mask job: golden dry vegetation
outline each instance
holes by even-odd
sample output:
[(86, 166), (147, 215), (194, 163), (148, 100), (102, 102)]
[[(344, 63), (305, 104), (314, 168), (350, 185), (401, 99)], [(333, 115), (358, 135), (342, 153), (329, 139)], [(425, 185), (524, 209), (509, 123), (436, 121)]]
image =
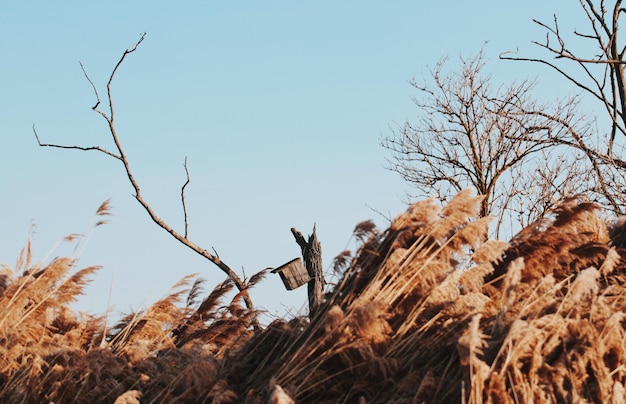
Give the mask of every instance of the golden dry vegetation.
[[(349, 403), (492, 403), (567, 402), (624, 403), (626, 394), (626, 279), (624, 223), (606, 224), (598, 207), (578, 197), (565, 201), (547, 217), (522, 230), (509, 243), (486, 239), (489, 218), (477, 218), (482, 199), (464, 190), (443, 207), (431, 200), (417, 202), (381, 233), (365, 221), (355, 231), (363, 243), (354, 257), (346, 253), (337, 260), (343, 275), (314, 319), (300, 318), (277, 320), (258, 332), (252, 327), (254, 314), (243, 306), (241, 292), (231, 299), (233, 284), (226, 280), (207, 295), (199, 278), (185, 277), (168, 296), (143, 311), (129, 315), (109, 329), (104, 318), (76, 314), (70, 307), (97, 268), (77, 269), (71, 259), (57, 259), (44, 266), (32, 263), (30, 246), (26, 247), (15, 268), (3, 268), (0, 277), (0, 402), (152, 403), (156, 402), (275, 403), (306, 402)], [(252, 287), (266, 274), (260, 273), (248, 282)]]

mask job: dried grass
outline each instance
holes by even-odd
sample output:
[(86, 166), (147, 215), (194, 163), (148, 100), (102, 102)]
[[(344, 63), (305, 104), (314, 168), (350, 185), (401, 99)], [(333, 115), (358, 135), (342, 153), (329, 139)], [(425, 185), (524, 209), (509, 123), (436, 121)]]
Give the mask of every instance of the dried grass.
[[(202, 281), (192, 276), (184, 277), (169, 294), (141, 312), (131, 313), (107, 332), (103, 318), (75, 314), (68, 306), (80, 293), (97, 267), (76, 270), (74, 259), (56, 259), (45, 265), (33, 264), (30, 243), (21, 253), (15, 270), (3, 266), (0, 272), (0, 400), (4, 402), (168, 402), (277, 403), (308, 402), (427, 403), (624, 402), (626, 379), (626, 282), (624, 220), (608, 227), (597, 216), (598, 208), (579, 197), (567, 200), (550, 215), (524, 229), (508, 243), (486, 239), (489, 218), (479, 218), (480, 198), (465, 190), (443, 207), (431, 200), (418, 202), (393, 221), (383, 233), (366, 221), (355, 227), (355, 238), (362, 243), (355, 254), (344, 252), (337, 267), (343, 275), (312, 322), (304, 318), (277, 320), (256, 333), (252, 326), (253, 314), (241, 304), (241, 292), (228, 300), (234, 289), (228, 280), (203, 297)], [(261, 281), (264, 272), (250, 278), (249, 287)], [(107, 203), (97, 217), (109, 212)]]

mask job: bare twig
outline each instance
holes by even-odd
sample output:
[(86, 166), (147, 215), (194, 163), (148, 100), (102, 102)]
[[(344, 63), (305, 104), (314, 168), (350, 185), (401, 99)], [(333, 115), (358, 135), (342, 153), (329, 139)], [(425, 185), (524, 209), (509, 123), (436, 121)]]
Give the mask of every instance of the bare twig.
[(97, 110), (97, 109), (100, 104), (100, 100), (98, 92), (96, 87), (93, 82), (88, 75), (81, 61), (79, 63), (82, 71), (85, 77), (91, 85), (97, 100), (96, 104), (92, 107), (92, 110)]
[(576, 80), (573, 76), (569, 75), (563, 70), (554, 64), (542, 59), (534, 58), (515, 57), (509, 56), (514, 53), (509, 51), (510, 52), (504, 52), (500, 54), (500, 59), (505, 60), (515, 61), (532, 62), (543, 64), (547, 66), (556, 71), (575, 85), (585, 91), (593, 95), (598, 99), (601, 100), (602, 96), (597, 94), (594, 90), (582, 83)]
[(186, 175), (186, 181), (181, 188), (181, 200), (184, 216), (184, 238), (187, 239), (188, 237), (188, 218), (185, 199), (185, 189), (190, 182), (190, 177), (187, 165), (187, 157), (185, 157), (184, 163), (184, 167)]
[(66, 149), (73, 149), (85, 151), (98, 151), (108, 155), (121, 161), (121, 157), (99, 146), (84, 147), (75, 145), (70, 146), (54, 144), (44, 143), (41, 142), (38, 134), (35, 128), (35, 125), (33, 125), (33, 131), (39, 146), (44, 147), (50, 147)]
[(382, 217), (389, 226), (392, 222), (392, 219), (390, 214), (385, 215), (385, 214), (366, 203), (365, 206), (375, 213)]

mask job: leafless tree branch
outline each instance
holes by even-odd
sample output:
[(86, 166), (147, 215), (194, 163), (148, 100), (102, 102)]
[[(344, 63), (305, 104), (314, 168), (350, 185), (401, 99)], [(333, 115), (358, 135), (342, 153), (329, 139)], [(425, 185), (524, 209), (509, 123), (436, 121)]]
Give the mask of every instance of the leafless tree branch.
[[(512, 57), (510, 51), (500, 55), (500, 59), (536, 63), (546, 66), (555, 71), (569, 82), (600, 103), (606, 113), (608, 129), (603, 140), (596, 144), (590, 134), (581, 134), (571, 130), (569, 138), (551, 139), (551, 141), (581, 151), (585, 154), (594, 173), (594, 182), (597, 189), (610, 209), (618, 215), (626, 212), (624, 198), (626, 171), (626, 162), (617, 157), (622, 156), (626, 147), (626, 80), (624, 72), (626, 46), (619, 44), (619, 20), (625, 10), (621, 5), (623, 0), (616, 0), (610, 5), (603, 1), (579, 0), (579, 4), (587, 19), (589, 33), (583, 33), (579, 30), (573, 30), (573, 38), (567, 37), (560, 30), (558, 21), (555, 15), (552, 24), (547, 24), (537, 20), (532, 21), (546, 31), (546, 38), (544, 42), (531, 41), (550, 55), (554, 56), (554, 61), (536, 57)], [(600, 52), (592, 57), (580, 54), (586, 51), (590, 40)], [(577, 43), (572, 40), (577, 38), (585, 42)]]
[[(128, 179), (135, 192), (135, 198), (148, 214), (152, 221), (171, 235), (175, 239), (196, 253), (210, 261), (226, 274), (233, 282), (242, 295), (246, 305), (250, 310), (254, 311), (254, 306), (247, 289), (248, 285), (221, 259), (195, 243), (188, 238), (188, 224), (184, 193), (185, 188), (190, 181), (189, 174), (185, 160), (185, 168), (187, 179), (181, 190), (181, 196), (184, 214), (184, 234), (180, 233), (158, 216), (150, 204), (144, 199), (141, 189), (132, 172), (129, 161), (123, 148), (114, 124), (115, 114), (112, 91), (112, 83), (116, 73), (128, 55), (135, 52), (146, 36), (145, 32), (137, 42), (125, 50), (112, 71), (107, 83), (107, 98), (109, 106), (108, 114), (98, 108), (101, 103), (97, 89), (81, 63), (81, 67), (84, 74), (94, 91), (97, 101), (92, 109), (106, 120), (108, 127), (118, 153), (117, 155), (100, 147), (63, 146), (52, 144), (42, 144), (36, 132), (35, 135), (40, 146), (55, 147), (80, 150), (96, 150), (115, 158), (121, 162), (125, 170)], [(254, 329), (261, 329), (256, 315), (253, 321)]]
[(87, 73), (82, 62), (79, 62), (82, 71), (85, 77), (88, 81), (90, 85), (91, 85), (97, 100), (96, 104), (92, 107), (92, 110), (97, 110), (97, 109), (101, 102), (99, 96), (97, 89), (93, 82)]
[(75, 145), (60, 145), (56, 144), (42, 143), (36, 130), (35, 125), (33, 125), (33, 131), (39, 146), (44, 147), (50, 147), (66, 149), (73, 149), (85, 151), (98, 151), (117, 159), (121, 161), (121, 157), (99, 146), (84, 147)]
[(184, 166), (185, 171), (186, 175), (186, 180), (181, 189), (181, 202), (183, 210), (184, 218), (184, 238), (187, 239), (188, 237), (188, 218), (186, 206), (185, 193), (185, 189), (190, 182), (190, 177), (187, 165), (187, 157), (185, 157)]

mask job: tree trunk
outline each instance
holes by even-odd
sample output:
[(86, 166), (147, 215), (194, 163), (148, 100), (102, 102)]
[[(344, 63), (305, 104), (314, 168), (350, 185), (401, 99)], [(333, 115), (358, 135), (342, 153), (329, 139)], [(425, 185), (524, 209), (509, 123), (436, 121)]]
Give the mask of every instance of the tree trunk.
[(308, 242), (298, 230), (291, 228), (291, 231), (301, 249), (305, 267), (311, 279), (308, 283), (307, 287), (308, 291), (309, 309), (309, 318), (312, 319), (316, 313), (319, 306), (323, 303), (324, 289), (324, 277), (322, 263), (322, 259), (321, 244), (317, 238), (315, 225), (314, 224), (313, 232), (309, 237)]

